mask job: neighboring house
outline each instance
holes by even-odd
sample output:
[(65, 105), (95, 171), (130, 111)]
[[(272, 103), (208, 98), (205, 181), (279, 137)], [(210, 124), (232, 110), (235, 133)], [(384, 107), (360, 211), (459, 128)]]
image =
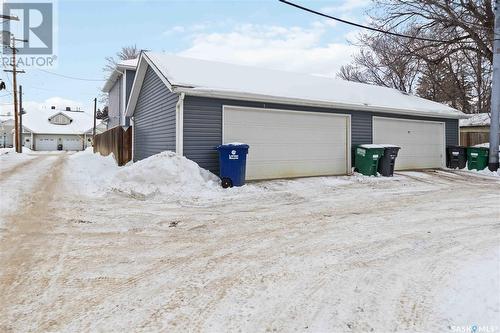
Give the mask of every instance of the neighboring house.
[(13, 147), (13, 136), (12, 132), (14, 127), (14, 118), (0, 117), (0, 148), (8, 148)]
[(206, 61), (143, 51), (139, 59), (136, 75), (125, 115), (132, 118), (134, 130), (133, 141), (133, 159), (137, 161), (166, 150), (174, 151), (196, 162), (202, 167), (218, 174), (218, 155), (214, 148), (221, 143), (242, 142), (250, 145), (247, 167), (247, 180), (322, 175), (339, 175), (351, 173), (351, 150), (356, 144), (377, 143), (391, 143), (402, 147), (396, 163), (396, 169), (440, 168), (445, 166), (445, 146), (458, 144), (459, 136), (458, 119), (465, 118), (464, 114), (450, 107), (392, 89), (317, 76)]
[(466, 146), (471, 146), (484, 143), (489, 142), (489, 135), (490, 123), (491, 117), (489, 113), (481, 113), (472, 115), (469, 119), (460, 119), (460, 144)]
[(133, 59), (131, 60), (126, 60), (119, 62), (114, 70), (106, 82), (102, 90), (108, 94), (108, 111), (107, 128), (109, 129), (118, 126), (129, 126), (129, 119), (125, 117), (125, 110), (135, 76), (135, 71), (137, 64), (137, 59)]
[[(49, 109), (27, 111), (23, 116), (23, 136), (22, 140), (23, 146), (39, 151), (53, 151), (57, 150), (76, 151), (82, 150), (92, 145), (93, 119), (92, 115), (82, 111), (71, 110), (69, 107), (64, 110), (57, 110), (54, 106)], [(104, 131), (101, 124), (96, 133)]]

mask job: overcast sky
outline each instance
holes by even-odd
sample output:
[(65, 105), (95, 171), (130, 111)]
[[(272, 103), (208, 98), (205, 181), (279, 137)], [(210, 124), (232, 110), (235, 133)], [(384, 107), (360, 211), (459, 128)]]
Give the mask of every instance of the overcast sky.
[[(142, 0), (98, 1), (80, 1), (60, 0), (56, 2), (57, 20), (57, 46), (58, 66), (50, 71), (69, 76), (97, 80), (104, 80), (105, 76), (102, 70), (106, 56), (114, 55), (122, 46), (136, 44), (139, 48), (219, 61), (324, 75), (334, 76), (341, 65), (349, 62), (351, 54), (355, 52), (355, 47), (348, 43), (358, 31), (353, 28), (321, 18), (288, 6), (274, 0), (258, 1), (149, 1)], [(45, 104), (56, 104), (81, 107), (88, 110), (94, 97), (99, 93), (104, 81), (83, 81), (58, 77), (32, 68), (26, 68), (26, 74), (19, 74), (19, 83), (23, 85), (26, 110)], [(348, 0), (314, 1), (296, 0), (303, 5), (358, 22), (366, 22), (365, 12), (370, 4), (370, 0)], [(2, 113), (9, 112), (12, 96), (1, 93)], [(9, 87), (11, 83), (5, 72), (2, 77)]]

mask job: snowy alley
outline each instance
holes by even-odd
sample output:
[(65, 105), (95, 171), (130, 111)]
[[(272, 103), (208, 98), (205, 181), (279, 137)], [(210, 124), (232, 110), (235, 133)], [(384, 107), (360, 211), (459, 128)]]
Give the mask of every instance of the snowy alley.
[(186, 159), (165, 152), (126, 167), (116, 167), (111, 157), (104, 158), (87, 151), (79, 153), (0, 154), (1, 190), (0, 225), (0, 332), (52, 331), (73, 332), (163, 331), (168, 332), (452, 332), (475, 325), (500, 329), (500, 177), (492, 174), (442, 170), (397, 172), (393, 178), (354, 176), (307, 178), (250, 183), (244, 187), (224, 190), (217, 184), (217, 178)]

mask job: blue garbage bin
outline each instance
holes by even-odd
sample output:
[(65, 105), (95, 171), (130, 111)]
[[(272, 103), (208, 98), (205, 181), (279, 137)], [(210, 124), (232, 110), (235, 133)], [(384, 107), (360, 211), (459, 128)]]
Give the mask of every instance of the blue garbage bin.
[(231, 143), (220, 145), (216, 148), (219, 153), (220, 176), (222, 187), (225, 188), (236, 186), (242, 186), (245, 184), (246, 162), (249, 147), (247, 144)]

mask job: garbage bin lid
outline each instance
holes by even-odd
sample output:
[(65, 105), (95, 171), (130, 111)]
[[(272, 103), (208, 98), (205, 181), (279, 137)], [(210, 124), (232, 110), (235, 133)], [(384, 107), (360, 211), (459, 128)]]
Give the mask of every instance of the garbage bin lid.
[(377, 144), (380, 146), (384, 148), (399, 148), (401, 147), (393, 144)]
[(366, 149), (381, 148), (385, 148), (384, 146), (377, 144), (362, 144), (360, 145), (359, 146), (359, 147), (366, 148)]
[(249, 145), (244, 143), (238, 142), (230, 142), (232, 143), (227, 143), (222, 145), (238, 146), (247, 146)]
[(233, 143), (228, 143), (219, 145), (217, 148), (227, 148), (231, 147), (244, 148), (249, 148), (249, 145), (244, 143), (236, 142), (231, 142)]

